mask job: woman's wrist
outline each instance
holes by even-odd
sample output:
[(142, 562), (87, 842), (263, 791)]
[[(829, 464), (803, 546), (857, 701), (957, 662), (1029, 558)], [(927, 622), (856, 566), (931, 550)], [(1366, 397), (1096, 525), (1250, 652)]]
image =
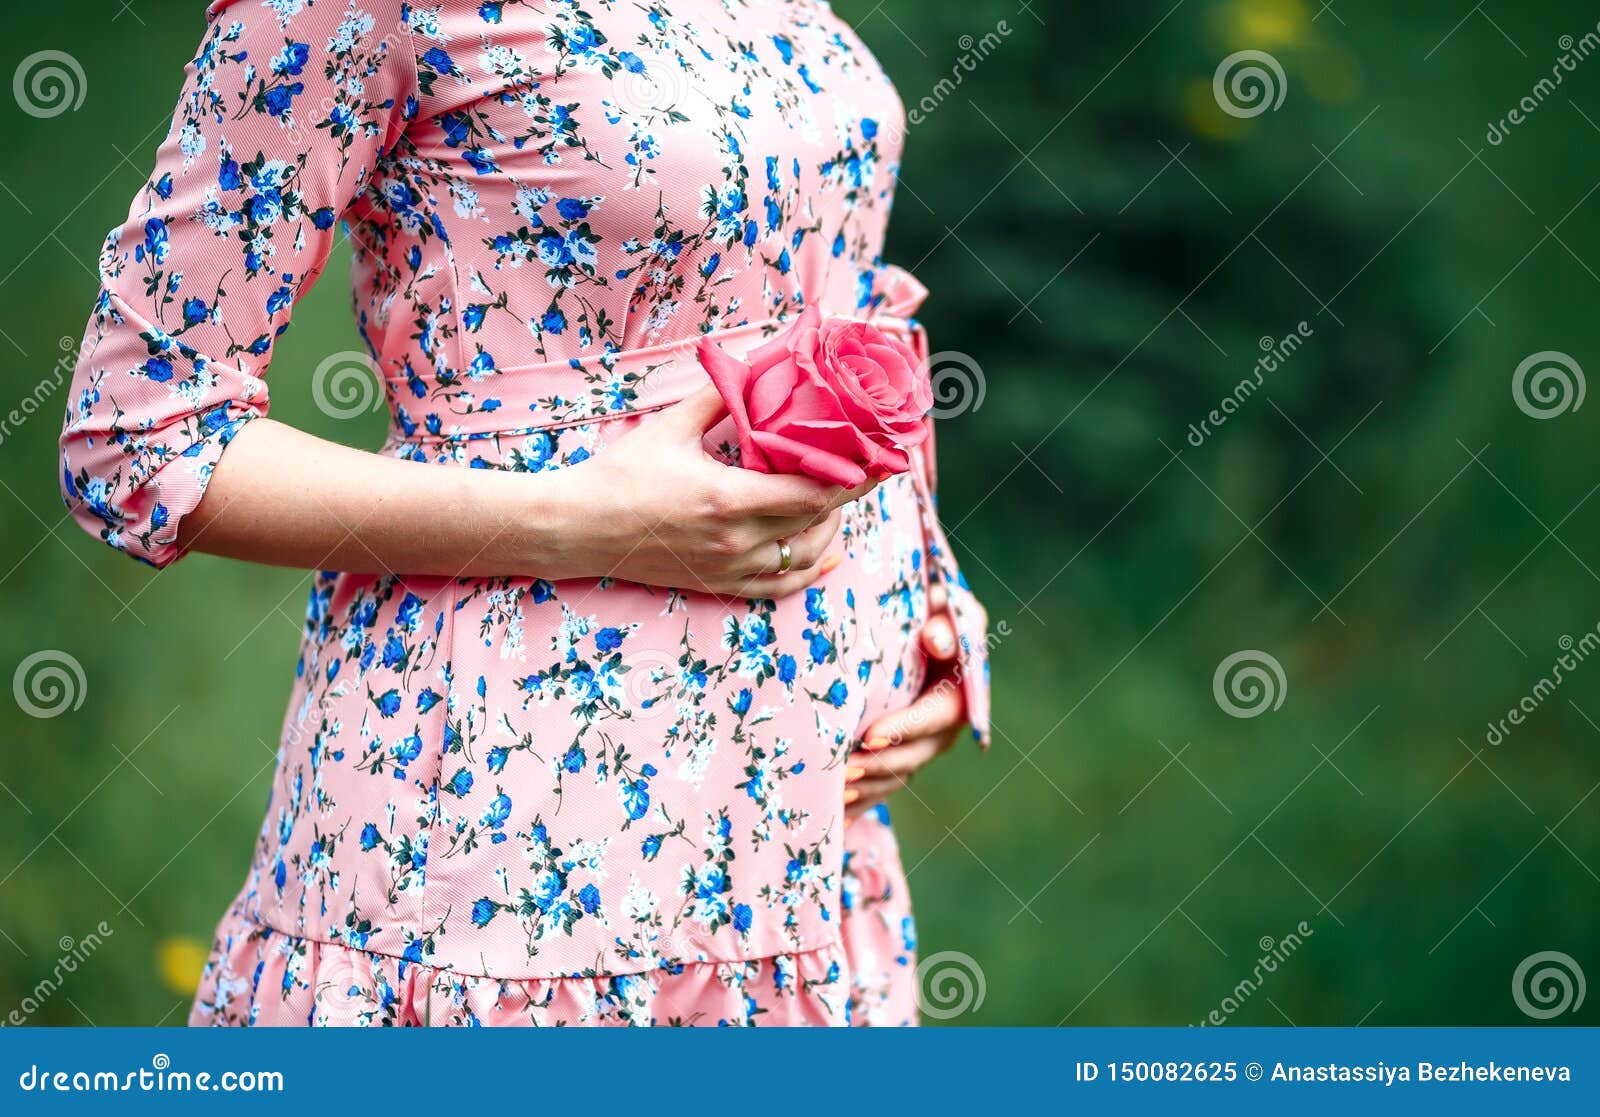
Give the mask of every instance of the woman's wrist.
[(593, 459), (583, 464), (537, 474), (499, 473), (504, 482), (489, 497), (493, 507), (487, 521), (505, 527), (494, 544), (504, 569), (552, 581), (575, 578), (596, 578), (611, 575), (647, 528), (632, 514), (627, 487), (618, 483)]
[(505, 471), (461, 470), (462, 502), (458, 507), (480, 530), (483, 552), (471, 565), (498, 570), (507, 575), (557, 580), (598, 575), (595, 557), (585, 545), (585, 520), (580, 479), (568, 476), (569, 470), (531, 474)]

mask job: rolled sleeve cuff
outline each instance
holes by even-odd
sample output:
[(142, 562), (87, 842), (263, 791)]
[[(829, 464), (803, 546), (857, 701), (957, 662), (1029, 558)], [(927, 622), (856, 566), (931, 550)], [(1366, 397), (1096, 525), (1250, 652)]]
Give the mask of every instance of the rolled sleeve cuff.
[[(64, 493), (73, 515), (86, 530), (101, 537), (111, 547), (158, 568), (167, 567), (185, 554), (178, 545), (180, 522), (200, 503), (215, 466), (230, 443), (246, 423), (264, 414), (251, 406), (229, 403), (195, 417), (202, 436), (182, 450), (165, 455), (154, 472), (130, 490), (125, 483), (114, 491), (103, 479), (91, 477), (85, 486), (75, 480), (69, 459), (63, 473)], [(130, 435), (111, 435), (111, 448), (128, 442)], [(123, 459), (124, 467), (133, 466), (133, 457)]]

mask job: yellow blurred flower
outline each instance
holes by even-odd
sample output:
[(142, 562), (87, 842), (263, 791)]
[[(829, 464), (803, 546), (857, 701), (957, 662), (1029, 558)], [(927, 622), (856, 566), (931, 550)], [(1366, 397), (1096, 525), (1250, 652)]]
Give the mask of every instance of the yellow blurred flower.
[(1181, 106), (1184, 122), (1191, 132), (1208, 139), (1224, 141), (1237, 139), (1249, 130), (1250, 122), (1223, 112), (1217, 102), (1212, 82), (1207, 79), (1190, 83), (1183, 91)]
[(1311, 28), (1308, 13), (1301, 0), (1233, 0), (1224, 13), (1226, 35), (1229, 42), (1239, 47), (1262, 49), (1299, 43)]
[(162, 981), (172, 992), (191, 997), (197, 989), (202, 971), (209, 955), (206, 945), (191, 937), (183, 936), (172, 936), (161, 941), (157, 948), (157, 965)]

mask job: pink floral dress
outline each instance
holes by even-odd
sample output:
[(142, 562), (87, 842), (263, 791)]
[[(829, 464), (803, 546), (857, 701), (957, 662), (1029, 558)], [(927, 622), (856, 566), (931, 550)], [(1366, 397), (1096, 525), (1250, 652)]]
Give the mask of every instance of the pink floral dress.
[[(241, 425), (267, 413), (272, 348), (341, 235), (354, 246), (354, 311), (393, 420), (385, 453), (430, 467), (543, 471), (577, 467), (648, 413), (706, 383), (692, 346), (707, 333), (735, 352), (763, 341), (805, 306), (874, 320), (922, 346), (916, 281), (879, 259), (899, 160), (902, 108), (876, 61), (822, 0), (234, 0), (214, 3), (153, 175), (101, 252), (102, 278), (63, 432), (63, 491), (79, 522), (114, 547), (159, 567), (177, 558), (178, 526)], [(932, 579), (948, 583), (964, 648), (961, 672), (980, 736), (987, 716), (983, 614), (961, 580), (932, 510), (932, 454), (848, 509), (835, 548), (843, 563), (815, 588), (787, 599), (738, 602), (621, 582), (316, 574), (268, 806), (245, 885), (221, 924), (190, 1020), (196, 1024), (904, 1024), (916, 1020), (915, 939), (902, 868), (885, 812), (844, 828), (844, 770), (866, 724), (917, 694), (926, 668), (915, 641)]]

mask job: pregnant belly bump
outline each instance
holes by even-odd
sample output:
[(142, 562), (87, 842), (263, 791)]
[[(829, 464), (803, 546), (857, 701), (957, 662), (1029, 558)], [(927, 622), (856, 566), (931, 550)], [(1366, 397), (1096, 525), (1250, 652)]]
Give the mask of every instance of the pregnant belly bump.
[(313, 936), (332, 923), (350, 945), (470, 972), (537, 978), (584, 971), (640, 972), (697, 960), (725, 961), (816, 949), (837, 942), (843, 861), (844, 769), (865, 723), (915, 696), (923, 670), (914, 637), (926, 612), (925, 557), (914, 483), (900, 475), (848, 508), (832, 552), (839, 564), (812, 589), (782, 600), (734, 601), (613, 580), (334, 578), (315, 587), (284, 753), (253, 881), (258, 915), (269, 924)]

